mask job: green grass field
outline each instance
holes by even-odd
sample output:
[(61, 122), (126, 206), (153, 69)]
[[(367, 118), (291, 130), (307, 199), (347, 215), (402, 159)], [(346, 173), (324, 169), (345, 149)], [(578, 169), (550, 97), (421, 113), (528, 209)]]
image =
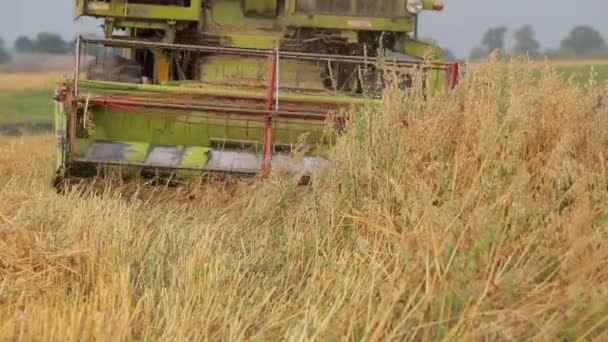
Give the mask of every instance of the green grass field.
[(6, 90), (0, 91), (0, 124), (48, 124), (52, 123), (53, 117), (53, 104), (52, 100), (53, 92), (52, 88), (43, 90)]
[(580, 64), (582, 65), (574, 65), (569, 66), (558, 66), (557, 69), (561, 72), (567, 77), (573, 77), (578, 83), (582, 84), (587, 82), (590, 78), (592, 70), (593, 70), (596, 80), (601, 82), (608, 81), (608, 64), (588, 65)]

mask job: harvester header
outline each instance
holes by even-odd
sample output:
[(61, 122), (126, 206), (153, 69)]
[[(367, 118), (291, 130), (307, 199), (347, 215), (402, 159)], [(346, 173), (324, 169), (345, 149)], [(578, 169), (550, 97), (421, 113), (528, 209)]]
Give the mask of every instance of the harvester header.
[[(104, 38), (78, 38), (74, 78), (59, 89), (56, 108), (57, 170), (59, 177), (97, 174), (112, 165), (135, 170), (140, 174), (183, 176), (195, 174), (255, 174), (277, 168), (304, 175), (310, 174), (324, 159), (325, 154), (348, 119), (348, 113), (378, 97), (384, 86), (384, 76), (388, 69), (399, 74), (404, 91), (413, 86), (412, 74), (422, 72), (424, 81), (418, 83), (430, 93), (453, 87), (457, 83), (458, 65), (451, 62), (440, 62), (441, 50), (431, 44), (414, 39), (417, 14), (426, 9), (443, 9), (442, 1), (414, 0), (375, 1), (367, 0), (110, 0), (104, 1), (76, 0), (76, 16), (88, 15), (104, 19)], [(306, 153), (296, 160), (292, 158), (295, 146), (306, 145)]]

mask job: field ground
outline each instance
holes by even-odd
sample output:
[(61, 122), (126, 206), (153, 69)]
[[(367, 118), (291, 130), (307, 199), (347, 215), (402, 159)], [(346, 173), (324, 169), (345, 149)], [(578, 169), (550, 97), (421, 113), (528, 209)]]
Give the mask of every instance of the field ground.
[(54, 91), (51, 89), (40, 89), (36, 90), (0, 90), (0, 124), (51, 124), (53, 120), (53, 97)]
[[(382, 106), (355, 112), (324, 166), (314, 174), (312, 184), (298, 187), (298, 178), (280, 174), (227, 184), (195, 179), (178, 187), (152, 186), (111, 177), (87, 181), (58, 194), (51, 186), (53, 137), (44, 135), (0, 139), (0, 340), (112, 341), (141, 340), (314, 341), (608, 341), (608, 101), (604, 101), (608, 85), (586, 88), (569, 84), (552, 72), (521, 78), (518, 65), (489, 64), (473, 71), (458, 89), (441, 97), (423, 98), (423, 94), (401, 92), (397, 84), (385, 92)], [(405, 116), (410, 120), (408, 129), (400, 124)]]
[[(536, 68), (538, 70), (533, 74), (540, 76), (541, 70), (544, 66), (549, 65), (555, 69), (561, 75), (565, 78), (569, 78), (572, 77), (576, 84), (585, 84), (589, 81), (592, 71), (597, 82), (603, 82), (608, 81), (608, 60), (560, 60), (556, 61), (531, 61), (527, 62), (532, 68)], [(482, 65), (483, 63), (480, 64), (476, 62), (472, 65)]]
[(60, 82), (71, 74), (71, 71), (50, 71), (48, 72), (24, 73), (0, 73), (0, 91), (13, 90), (19, 90), (23, 91), (28, 90), (41, 90), (52, 89)]
[(596, 62), (586, 62), (587, 64), (581, 62), (571, 63), (567, 63), (564, 62), (560, 63), (556, 63), (555, 65), (558, 71), (567, 77), (573, 77), (576, 82), (580, 84), (583, 84), (587, 82), (592, 74), (592, 71), (596, 81), (603, 82), (608, 81), (608, 63)]
[(52, 72), (28, 73), (4, 73), (0, 74), (0, 124), (5, 127), (19, 125), (51, 125), (53, 118), (53, 108), (52, 99), (54, 92), (54, 87), (69, 74), (68, 70), (67, 72), (54, 71)]

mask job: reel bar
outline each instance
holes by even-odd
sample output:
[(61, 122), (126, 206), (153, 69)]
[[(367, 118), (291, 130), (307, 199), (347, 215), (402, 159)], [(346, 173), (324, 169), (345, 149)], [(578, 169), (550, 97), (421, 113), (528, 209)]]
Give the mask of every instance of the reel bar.
[(116, 99), (92, 97), (88, 99), (89, 105), (93, 104), (104, 107), (119, 106), (127, 106), (143, 108), (151, 108), (175, 110), (188, 111), (196, 111), (218, 113), (246, 115), (276, 115), (277, 117), (303, 119), (326, 120), (327, 114), (322, 112), (304, 111), (288, 111), (282, 110), (278, 111), (239, 106), (240, 107), (232, 106), (192, 105), (168, 103), (153, 103), (137, 101)]
[[(141, 41), (114, 38), (104, 39), (80, 37), (80, 42), (111, 47), (128, 48), (143, 48), (173, 50), (206, 53), (247, 56), (254, 57), (267, 57), (275, 54), (276, 49), (259, 49), (196, 45), (180, 44), (173, 44), (157, 42)], [(350, 55), (324, 54), (280, 51), (280, 59), (287, 59), (326, 62), (335, 62), (356, 64), (375, 65), (379, 64), (381, 61), (390, 66), (409, 68), (420, 68), (423, 70), (445, 70), (453, 65), (453, 62), (407, 61), (401, 61), (387, 58), (383, 62), (380, 58), (373, 57)]]

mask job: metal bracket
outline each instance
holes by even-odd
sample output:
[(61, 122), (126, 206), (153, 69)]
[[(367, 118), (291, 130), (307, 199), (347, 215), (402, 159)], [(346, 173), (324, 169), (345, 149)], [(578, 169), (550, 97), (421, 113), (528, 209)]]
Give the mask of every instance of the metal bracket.
[(106, 39), (112, 38), (115, 27), (115, 19), (113, 18), (106, 18), (103, 27), (104, 31), (104, 35)]
[(165, 36), (163, 40), (164, 43), (168, 43), (171, 44), (175, 42), (176, 34), (176, 21), (167, 21), (167, 26), (165, 30)]

